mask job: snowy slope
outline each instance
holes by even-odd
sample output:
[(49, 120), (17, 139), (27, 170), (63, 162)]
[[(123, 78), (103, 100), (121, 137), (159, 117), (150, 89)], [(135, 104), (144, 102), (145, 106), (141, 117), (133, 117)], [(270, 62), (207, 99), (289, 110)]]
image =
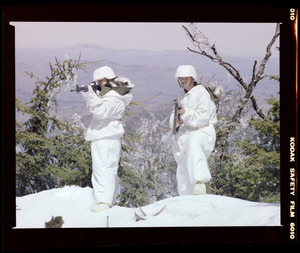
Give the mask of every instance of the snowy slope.
[[(80, 227), (122, 227), (144, 227), (177, 226), (280, 226), (280, 204), (269, 204), (252, 202), (238, 199), (214, 195), (186, 196), (182, 196), (166, 199), (141, 208), (128, 208), (115, 206), (108, 210), (100, 213), (91, 213), (89, 209), (93, 202), (92, 189), (88, 187), (84, 188), (76, 186), (64, 186), (66, 187), (41, 192), (21, 197), (17, 197), (16, 201), (17, 205), (17, 224), (17, 228), (44, 228), (45, 222), (50, 220), (52, 216), (62, 216), (64, 221), (63, 228)], [(135, 213), (146, 220), (136, 221)], [(153, 216), (163, 208), (164, 208), (159, 215)]]

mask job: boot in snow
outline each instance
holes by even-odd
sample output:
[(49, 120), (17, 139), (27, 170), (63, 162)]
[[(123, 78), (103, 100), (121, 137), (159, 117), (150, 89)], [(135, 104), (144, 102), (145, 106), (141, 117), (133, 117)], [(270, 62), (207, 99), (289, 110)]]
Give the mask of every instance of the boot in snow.
[(197, 181), (195, 185), (194, 186), (194, 191), (193, 189), (194, 195), (196, 195), (206, 194), (206, 188), (205, 183), (204, 183)]
[(93, 204), (91, 207), (91, 211), (96, 213), (99, 212), (107, 210), (110, 208), (108, 204), (100, 202), (101, 203)]

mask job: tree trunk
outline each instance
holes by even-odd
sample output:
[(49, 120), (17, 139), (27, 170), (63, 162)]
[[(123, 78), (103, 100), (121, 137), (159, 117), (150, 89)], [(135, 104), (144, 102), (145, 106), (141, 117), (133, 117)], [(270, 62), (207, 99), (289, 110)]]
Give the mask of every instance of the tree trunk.
[(256, 71), (257, 61), (255, 61), (253, 66), (252, 73), (252, 77), (251, 81), (248, 86), (244, 81), (240, 75), (238, 70), (231, 64), (224, 61), (217, 51), (215, 44), (210, 45), (208, 39), (194, 26), (192, 28), (194, 35), (184, 26), (183, 27), (197, 49), (198, 50), (193, 50), (188, 48), (189, 51), (202, 55), (217, 63), (226, 69), (243, 88), (245, 91), (244, 97), (241, 97), (240, 101), (236, 108), (232, 109), (236, 111), (231, 118), (227, 122), (224, 128), (221, 133), (218, 146), (216, 148), (216, 155), (215, 160), (211, 169), (212, 179), (210, 184), (213, 189), (217, 188), (215, 182), (219, 171), (222, 166), (222, 164), (228, 143), (228, 137), (232, 132), (235, 126), (241, 118), (242, 113), (246, 105), (250, 98), (254, 110), (262, 119), (266, 117), (262, 111), (257, 105), (255, 97), (251, 95), (258, 82), (264, 78), (263, 74), (264, 74), (265, 65), (269, 59), (271, 55), (271, 48), (274, 43), (279, 35), (279, 25), (277, 23), (275, 33), (270, 42), (267, 46), (265, 56), (260, 65), (257, 74)]

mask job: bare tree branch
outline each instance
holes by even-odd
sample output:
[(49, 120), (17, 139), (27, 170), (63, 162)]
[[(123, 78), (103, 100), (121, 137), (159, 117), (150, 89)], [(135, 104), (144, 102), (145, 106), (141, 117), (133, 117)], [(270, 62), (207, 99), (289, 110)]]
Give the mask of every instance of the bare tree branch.
[(250, 97), (252, 103), (252, 107), (260, 117), (260, 118), (264, 119), (266, 117), (264, 113), (262, 111), (258, 106), (256, 101), (253, 95), (251, 96)]
[[(193, 43), (197, 50), (193, 50), (188, 47), (187, 49), (192, 52), (202, 55), (217, 63), (226, 69), (243, 88), (245, 92), (244, 96), (241, 98), (239, 103), (234, 114), (229, 121), (225, 124), (225, 126), (222, 130), (217, 149), (217, 154), (212, 174), (216, 174), (221, 167), (224, 156), (228, 138), (229, 134), (233, 131), (235, 125), (240, 119), (247, 102), (251, 100), (253, 109), (261, 118), (265, 118), (266, 116), (258, 106), (255, 98), (252, 93), (258, 82), (264, 78), (263, 73), (264, 75), (265, 66), (271, 55), (271, 48), (274, 43), (279, 35), (279, 25), (277, 23), (275, 33), (270, 42), (267, 46), (266, 50), (266, 54), (263, 59), (261, 63), (257, 72), (256, 71), (257, 65), (257, 61), (254, 62), (252, 70), (252, 77), (250, 82), (248, 86), (240, 75), (238, 70), (233, 66), (229, 63), (224, 61), (218, 52), (215, 43), (212, 45), (210, 45), (208, 40), (195, 26), (193, 27), (194, 35), (184, 26), (182, 26)], [(211, 50), (213, 54), (206, 53), (206, 50)]]
[(272, 54), (271, 52), (271, 48), (275, 42), (277, 38), (280, 34), (280, 25), (281, 24), (277, 23), (275, 33), (272, 39), (268, 45), (266, 49), (266, 54), (259, 68), (259, 70), (256, 76), (257, 79), (261, 78), (262, 79), (261, 75), (264, 73), (265, 65), (269, 59)]
[[(238, 70), (228, 62), (225, 62), (219, 54), (216, 48), (215, 43), (211, 46), (207, 38), (194, 26), (194, 35), (190, 32), (188, 28), (184, 26), (182, 26), (187, 33), (188, 37), (190, 38), (194, 45), (199, 50), (193, 50), (188, 47), (187, 49), (192, 52), (202, 55), (217, 63), (226, 69), (234, 78), (245, 90), (246, 94), (244, 98), (248, 100), (252, 92), (256, 85), (260, 80), (264, 78), (263, 73), (264, 73), (265, 65), (269, 59), (271, 55), (271, 48), (274, 43), (279, 35), (279, 24), (277, 24), (275, 33), (272, 39), (268, 45), (266, 49), (266, 54), (261, 64), (260, 65), (259, 70), (256, 74), (256, 69), (257, 61), (254, 62), (252, 73), (252, 77), (251, 81), (248, 86), (240, 75)], [(254, 110), (258, 115), (259, 117), (263, 118), (267, 117), (258, 106), (255, 98), (252, 94), (251, 98), (252, 106)], [(209, 54), (205, 50), (206, 47), (212, 50), (214, 56)], [(197, 35), (199, 38), (199, 34), (202, 40), (197, 41)]]
[(215, 57), (205, 52), (205, 51), (198, 45), (202, 43), (195, 40), (195, 38), (185, 26), (182, 26), (187, 33), (189, 37), (192, 41), (194, 45), (197, 44), (196, 48), (197, 47), (199, 51), (193, 50), (188, 47), (187, 48), (189, 51), (205, 56), (214, 62), (215, 62), (224, 67), (238, 82), (242, 85), (244, 89), (247, 89), (247, 85), (246, 84), (243, 80), (239, 73), (240, 72), (229, 63), (224, 61), (217, 51), (215, 44), (213, 44), (210, 48), (214, 54), (216, 56)]
[(252, 82), (255, 80), (255, 75), (257, 62), (256, 59), (253, 66), (252, 75), (251, 83)]

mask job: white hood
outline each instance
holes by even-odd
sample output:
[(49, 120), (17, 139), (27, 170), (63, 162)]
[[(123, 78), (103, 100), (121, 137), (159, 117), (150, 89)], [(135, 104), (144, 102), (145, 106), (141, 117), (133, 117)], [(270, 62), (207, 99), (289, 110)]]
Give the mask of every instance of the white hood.
[(112, 89), (108, 91), (105, 95), (101, 96), (97, 96), (93, 90), (89, 88), (88, 92), (82, 92), (82, 94), (87, 101), (87, 105), (90, 111), (93, 115), (93, 117), (89, 127), (88, 128), (85, 133), (85, 137), (87, 141), (91, 141), (115, 137), (120, 138), (124, 133), (124, 129), (121, 120), (124, 114), (126, 106), (128, 106), (132, 100), (132, 94), (128, 93), (124, 95), (120, 95), (119, 93)]
[(113, 87), (124, 87), (133, 88), (135, 86), (131, 81), (130, 79), (123, 77), (118, 77), (114, 79), (114, 82), (110, 82)]

